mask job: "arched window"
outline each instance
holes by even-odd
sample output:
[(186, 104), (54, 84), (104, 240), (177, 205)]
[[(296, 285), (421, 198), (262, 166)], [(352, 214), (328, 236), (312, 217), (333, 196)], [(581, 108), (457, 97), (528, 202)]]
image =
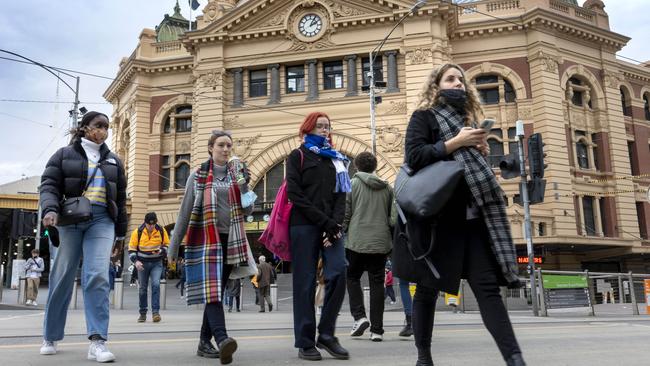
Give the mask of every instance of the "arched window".
[(503, 138), (503, 133), (501, 129), (492, 129), (489, 135), (487, 140), (490, 150), (490, 154), (488, 157), (488, 161), (492, 168), (498, 168), (500, 161), (504, 155), (504, 150), (502, 138)]
[(648, 94), (650, 94), (650, 93), (645, 93), (643, 97), (644, 102), (644, 106), (645, 118), (646, 120), (650, 121), (650, 98)]
[(589, 169), (590, 167), (589, 150), (589, 146), (588, 142), (586, 138), (586, 133), (583, 131), (576, 131), (576, 153), (578, 165), (581, 169)]
[(515, 102), (516, 98), (515, 90), (510, 82), (499, 75), (493, 74), (482, 75), (475, 78), (474, 82), (480, 97), (482, 104), (489, 105), (498, 104), (503, 101), (507, 103)]
[(176, 109), (175, 118), (176, 132), (190, 132), (192, 127), (192, 106), (188, 105), (181, 106)]
[(621, 103), (622, 107), (623, 113), (625, 116), (632, 117), (632, 111), (630, 102), (631, 100), (629, 93), (625, 88), (621, 87), (620, 90)]

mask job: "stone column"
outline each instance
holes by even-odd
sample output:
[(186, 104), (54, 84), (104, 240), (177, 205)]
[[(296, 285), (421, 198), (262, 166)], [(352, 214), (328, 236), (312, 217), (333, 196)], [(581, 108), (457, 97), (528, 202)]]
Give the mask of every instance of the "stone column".
[(267, 104), (278, 104), (280, 101), (280, 81), (279, 70), (280, 64), (272, 64), (267, 66), (267, 67), (270, 72), (270, 96), (269, 100)]
[(305, 61), (308, 67), (308, 95), (306, 99), (307, 101), (318, 100), (318, 86), (317, 65), (318, 61), (314, 59)]
[(232, 107), (241, 107), (243, 104), (243, 68), (236, 68), (231, 70), (233, 74), (234, 81), (233, 90), (233, 102)]
[(354, 96), (358, 95), (357, 77), (356, 70), (356, 63), (357, 55), (348, 55), (343, 58), (347, 63), (347, 91), (345, 96)]
[(398, 51), (389, 51), (384, 53), (387, 58), (387, 87), (386, 92), (389, 93), (399, 92), (397, 73), (398, 74), (397, 62), (396, 59)]

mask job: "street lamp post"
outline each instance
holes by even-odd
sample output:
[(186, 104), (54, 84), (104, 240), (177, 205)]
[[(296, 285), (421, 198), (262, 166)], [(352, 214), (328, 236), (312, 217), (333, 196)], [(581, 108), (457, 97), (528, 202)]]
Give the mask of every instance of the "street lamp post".
[(369, 68), (368, 79), (369, 83), (368, 87), (370, 102), (371, 139), (372, 145), (372, 153), (376, 155), (376, 101), (375, 99), (376, 95), (375, 90), (376, 84), (374, 76), (374, 63), (377, 55), (390, 36), (401, 23), (410, 15), (425, 5), (427, 1), (425, 0), (418, 0), (409, 10), (408, 12), (404, 14), (390, 31), (374, 49), (369, 53)]

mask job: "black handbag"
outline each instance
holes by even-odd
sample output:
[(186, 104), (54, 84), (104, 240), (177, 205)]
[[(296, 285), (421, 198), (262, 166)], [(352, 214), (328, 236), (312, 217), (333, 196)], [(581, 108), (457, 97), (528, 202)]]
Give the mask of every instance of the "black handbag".
[(410, 282), (420, 282), (420, 279), (433, 275), (434, 279), (439, 279), (440, 275), (430, 258), (432, 252), (435, 244), (437, 221), (430, 222), (431, 229), (429, 243), (424, 249), (412, 241), (413, 234), (412, 230), (417, 229), (413, 226), (421, 227), (422, 223), (412, 223), (409, 225), (404, 214), (398, 206), (397, 209), (399, 214), (395, 228), (392, 256), (393, 270), (394, 275)]
[(452, 195), (464, 173), (464, 165), (454, 160), (441, 160), (415, 172), (406, 164), (402, 164), (395, 183), (395, 195), (397, 203), (404, 212), (422, 219), (429, 218), (439, 213)]
[(77, 197), (65, 198), (61, 203), (61, 210), (57, 221), (57, 225), (64, 226), (86, 222), (92, 220), (93, 216), (92, 211), (92, 207), (90, 201), (84, 194), (91, 182), (94, 178), (100, 165), (98, 163), (90, 178), (87, 182), (83, 192), (82, 192), (81, 196)]

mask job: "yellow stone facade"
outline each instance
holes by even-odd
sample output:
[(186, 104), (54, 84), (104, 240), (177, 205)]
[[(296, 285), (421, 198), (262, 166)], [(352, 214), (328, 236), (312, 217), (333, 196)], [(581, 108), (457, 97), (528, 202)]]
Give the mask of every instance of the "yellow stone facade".
[[(600, 0), (588, 0), (582, 8), (560, 0), (497, 0), (456, 3), (429, 1), (397, 27), (382, 49), (382, 74), (390, 84), (377, 108), (377, 135), (378, 175), (392, 182), (402, 161), (405, 129), (423, 82), (433, 67), (449, 61), (462, 65), (472, 81), (487, 74), (497, 78), (489, 86), (500, 101), (485, 105), (486, 116), (498, 120), (490, 139), (503, 145), (503, 154), (509, 153), (509, 133), (517, 120), (524, 120), (527, 134), (541, 131), (546, 145), (547, 161), (545, 202), (532, 207), (536, 253), (545, 257), (544, 269), (580, 269), (590, 262), (597, 268), (650, 272), (650, 243), (648, 239), (650, 208), (645, 192), (648, 188), (650, 168), (648, 100), (650, 93), (650, 68), (617, 60), (615, 55), (629, 39), (609, 29), (608, 17)], [(306, 113), (323, 110), (332, 117), (334, 145), (350, 157), (371, 148), (368, 95), (362, 91), (364, 59), (411, 7), (414, 1), (392, 0), (211, 0), (205, 5), (193, 31), (185, 33), (178, 41), (158, 42), (155, 30), (144, 29), (134, 53), (120, 63), (117, 78), (103, 95), (112, 105), (113, 149), (124, 159), (127, 169), (132, 229), (138, 225), (147, 211), (156, 211), (163, 225), (173, 225), (184, 189), (174, 189), (174, 173), (181, 176), (207, 158), (206, 142), (212, 129), (232, 130), (236, 154), (247, 162), (252, 175), (251, 185), (259, 192), (267, 174), (299, 144), (297, 129)], [(500, 179), (508, 195), (508, 209), (518, 250), (525, 253), (523, 234), (523, 209), (512, 201), (518, 191), (517, 182)], [(289, 93), (288, 68), (303, 65), (303, 89)], [(339, 61), (343, 70), (333, 77), (338, 88), (327, 89), (325, 67)], [(251, 96), (251, 84), (266, 70), (266, 96)], [(265, 224), (257, 215), (249, 225), (252, 234)], [(310, 20), (305, 30), (304, 17), (315, 14), (320, 22)], [(626, 93), (628, 110), (624, 109), (620, 93)], [(594, 220), (583, 218), (586, 205)], [(191, 117), (191, 130), (182, 128)], [(170, 178), (169, 188), (160, 183)]]

